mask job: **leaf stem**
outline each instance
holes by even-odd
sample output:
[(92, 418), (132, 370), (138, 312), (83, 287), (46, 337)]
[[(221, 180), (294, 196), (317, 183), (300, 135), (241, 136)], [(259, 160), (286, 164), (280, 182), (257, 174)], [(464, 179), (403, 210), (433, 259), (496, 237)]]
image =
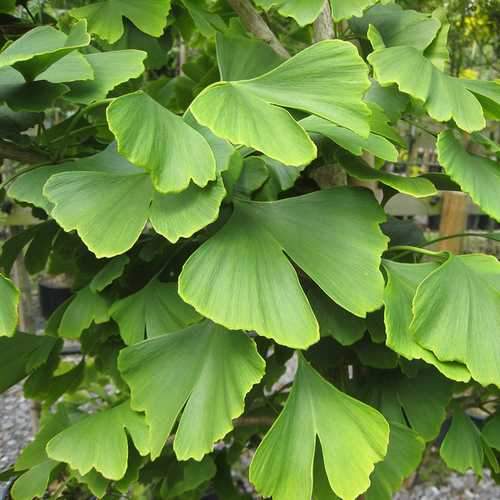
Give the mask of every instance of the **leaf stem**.
[(393, 252), (404, 251), (407, 253), (419, 253), (430, 256), (435, 257), (443, 257), (449, 253), (445, 251), (439, 252), (428, 250), (423, 248), (406, 245), (397, 245), (399, 246), (394, 246), (387, 249), (387, 252)]

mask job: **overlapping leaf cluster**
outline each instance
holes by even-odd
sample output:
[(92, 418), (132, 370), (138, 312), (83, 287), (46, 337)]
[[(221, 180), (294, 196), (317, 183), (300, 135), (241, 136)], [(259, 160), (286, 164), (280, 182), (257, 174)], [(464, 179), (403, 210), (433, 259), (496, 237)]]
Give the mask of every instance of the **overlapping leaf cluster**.
[[(154, 498), (200, 498), (209, 485), (222, 498), (239, 498), (230, 468), (247, 449), (253, 453), (248, 479), (259, 495), (281, 499), (389, 499), (419, 464), (426, 445), (436, 438), (446, 417), (454, 415), (440, 455), (451, 468), (479, 472), (486, 463), (498, 472), (499, 420), (493, 416), (481, 432), (464, 411), (470, 402), (494, 414), (500, 385), (500, 264), (494, 256), (453, 254), (425, 250), (426, 240), (415, 228), (401, 237), (398, 220), (388, 219), (383, 206), (396, 193), (423, 199), (446, 189), (463, 190), (490, 216), (500, 221), (500, 168), (493, 143), (480, 134), (490, 121), (499, 119), (500, 85), (494, 81), (470, 81), (446, 74), (448, 26), (442, 12), (429, 14), (403, 9), (394, 3), (369, 1), (255, 1), (273, 19), (299, 32), (287, 59), (250, 33), (229, 6), (190, 1), (106, 0), (79, 4), (59, 18), (58, 26), (38, 26), (6, 45), (0, 53), (0, 123), (17, 124), (1, 140), (37, 152), (36, 165), (18, 171), (6, 182), (8, 198), (31, 209), (40, 222), (5, 242), (0, 259), (0, 389), (4, 390), (25, 378), (25, 394), (44, 403), (41, 430), (13, 467), (15, 500), (41, 496), (53, 479), (61, 478), (100, 497), (114, 490)], [(19, 293), (8, 275), (17, 256), (23, 252), (29, 272), (71, 276), (74, 292), (49, 318), (43, 336), (18, 330)], [(436, 145), (444, 175), (409, 177), (385, 170), (385, 162), (396, 162), (406, 144), (398, 132), (398, 119), (427, 114), (440, 130)], [(312, 43), (310, 25), (326, 10), (344, 36)], [(77, 363), (64, 362), (61, 355), (64, 339), (78, 340), (83, 356)], [(463, 132), (471, 133), (477, 147), (485, 146), (483, 154), (473, 154), (463, 146)], [(356, 186), (374, 180), (382, 189), (382, 202), (368, 189)], [(340, 171), (349, 182), (338, 182), (331, 174)], [(35, 125), (38, 135), (21, 133)]]

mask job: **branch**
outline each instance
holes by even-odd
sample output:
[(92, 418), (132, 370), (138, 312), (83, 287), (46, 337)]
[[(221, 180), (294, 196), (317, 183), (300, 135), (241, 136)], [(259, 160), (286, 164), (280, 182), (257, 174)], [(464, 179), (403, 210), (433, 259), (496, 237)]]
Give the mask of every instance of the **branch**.
[(41, 153), (30, 150), (25, 149), (13, 143), (8, 142), (0, 139), (0, 158), (4, 159), (8, 159), (20, 162), (26, 164), (33, 164), (44, 163), (50, 158), (42, 153)]
[(276, 418), (265, 416), (246, 416), (248, 417), (243, 416), (238, 418), (233, 421), (235, 427), (245, 427), (262, 426), (266, 426), (270, 427), (274, 422)]
[(272, 49), (279, 55), (285, 58), (289, 58), (290, 55), (286, 49), (271, 30), (265, 21), (258, 13), (249, 0), (228, 0), (228, 2), (232, 8), (240, 18), (245, 28), (258, 38), (269, 44)]
[(328, 0), (326, 0), (323, 8), (318, 18), (314, 21), (313, 28), (313, 36), (314, 42), (318, 42), (323, 40), (334, 39), (334, 28), (330, 5)]

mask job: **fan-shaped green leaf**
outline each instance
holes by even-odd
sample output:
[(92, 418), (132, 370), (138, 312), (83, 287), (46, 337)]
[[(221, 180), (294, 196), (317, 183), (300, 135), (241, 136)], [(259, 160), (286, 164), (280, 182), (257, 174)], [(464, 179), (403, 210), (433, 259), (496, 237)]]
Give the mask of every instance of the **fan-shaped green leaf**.
[(181, 192), (170, 195), (166, 195), (156, 192), (154, 193), (150, 216), (151, 223), (154, 229), (173, 243), (177, 242), (180, 238), (186, 238), (217, 219), (221, 203), (226, 195), (222, 179), (219, 177), (203, 189), (191, 183), (187, 189)]
[(500, 321), (500, 264), (495, 257), (483, 255), (464, 255), (462, 256), (450, 256), (448, 260), (436, 270), (427, 276), (418, 287), (413, 304), (414, 317), (410, 329), (416, 341), (424, 347), (430, 350), (442, 361), (457, 361), (466, 365), (474, 379), (483, 385), (494, 384), (500, 387), (500, 345), (497, 334)]
[(179, 291), (184, 300), (192, 305), (202, 314), (231, 329), (254, 330), (285, 345), (301, 348), (309, 346), (319, 338), (318, 326), (309, 304), (301, 288), (295, 271), (283, 251), (299, 266), (337, 303), (354, 314), (363, 317), (369, 311), (381, 306), (383, 281), (379, 270), (380, 256), (387, 242), (377, 225), (385, 219), (371, 194), (360, 189), (338, 188), (276, 202), (261, 203), (241, 201), (237, 203), (235, 212), (229, 223), (192, 255), (183, 268), (179, 282)]
[(42, 73), (37, 76), (35, 80), (40, 81), (44, 80), (53, 83), (62, 83), (94, 79), (94, 71), (84, 55), (75, 50), (60, 59), (50, 66)]
[(51, 213), (54, 219), (68, 232), (76, 229), (79, 235), (88, 247), (99, 257), (110, 257), (125, 252), (137, 241), (147, 221), (153, 190), (149, 176), (145, 174), (134, 175), (127, 172), (123, 174), (113, 174), (101, 171), (89, 172), (77, 172), (65, 172), (52, 176), (45, 185), (44, 193), (55, 206)]
[(440, 456), (449, 467), (459, 472), (464, 473), (471, 469), (478, 475), (482, 475), (484, 458), (484, 452), (480, 430), (462, 410), (457, 410), (454, 414), (452, 420), (451, 425), (445, 437), (440, 449)]
[(300, 125), (308, 132), (317, 133), (327, 137), (340, 146), (355, 155), (360, 156), (366, 151), (381, 159), (393, 162), (397, 161), (399, 155), (397, 149), (385, 138), (373, 133), (369, 134), (368, 138), (364, 138), (345, 128), (337, 126), (331, 122), (316, 116), (311, 116), (300, 121)]
[[(195, 99), (190, 108), (197, 121), (208, 127), (217, 135), (225, 138), (236, 144), (243, 144), (261, 151), (267, 155), (288, 165), (298, 165), (309, 163), (316, 155), (315, 149), (301, 127), (283, 110), (275, 106), (291, 107), (315, 114), (352, 130), (362, 136), (368, 136), (368, 129), (369, 108), (362, 102), (362, 97), (369, 85), (366, 66), (351, 43), (329, 40), (311, 46), (267, 73), (252, 79), (217, 83), (207, 88)], [(273, 133), (279, 129), (281, 134)]]
[(18, 332), (11, 337), (0, 337), (0, 393), (1, 393), (27, 376), (32, 371), (37, 368), (45, 362), (55, 345), (57, 341), (56, 337), (32, 335)]
[(335, 21), (339, 21), (352, 18), (354, 16), (361, 16), (366, 8), (372, 5), (379, 0), (330, 0), (331, 7), (332, 11), (332, 15)]
[(342, 153), (338, 155), (342, 165), (352, 177), (363, 180), (376, 180), (402, 193), (408, 194), (418, 198), (431, 196), (437, 194), (437, 190), (431, 181), (423, 177), (408, 177), (394, 174), (382, 170), (378, 170), (371, 167), (362, 159), (353, 157), (348, 154)]
[(365, 494), (366, 500), (392, 500), (393, 494), (401, 488), (403, 480), (410, 476), (417, 468), (420, 463), (425, 447), (425, 442), (417, 433), (404, 425), (396, 423), (390, 423), (390, 434), (388, 450), (383, 462), (377, 464), (371, 477), (370, 476), (371, 486)]
[(447, 130), (439, 135), (437, 143), (438, 154), (440, 163), (451, 178), (458, 183), (485, 212), (500, 221), (500, 166), (499, 162), (480, 156), (469, 154), (451, 130)]
[(115, 281), (117, 279), (122, 276), (124, 270), (130, 261), (129, 257), (125, 255), (121, 255), (108, 262), (93, 278), (89, 285), (90, 290), (94, 293), (100, 292)]
[(434, 366), (446, 376), (454, 380), (465, 382), (470, 381), (470, 374), (463, 364), (442, 362), (430, 351), (419, 345), (410, 333), (410, 325), (413, 317), (412, 302), (418, 286), (430, 273), (438, 268), (439, 264), (435, 262), (429, 262), (417, 264), (400, 263), (384, 260), (383, 265), (388, 277), (387, 284), (384, 294), (385, 314), (385, 321), (387, 337), (386, 342), (389, 347), (409, 360), (416, 359), (421, 359)]
[(352, 20), (352, 25), (355, 31), (366, 35), (371, 24), (379, 34), (385, 46), (390, 47), (403, 46), (412, 47), (422, 50), (429, 46), (436, 36), (440, 27), (440, 22), (435, 18), (423, 13), (412, 10), (404, 9), (400, 6), (394, 3), (390, 3), (385, 5), (377, 5), (371, 8), (360, 18)]
[(12, 281), (0, 274), (0, 336), (10, 336), (14, 335), (18, 318), (18, 311), (17, 311), (19, 300), (19, 292), (12, 282)]
[(463, 80), (464, 85), (472, 92), (473, 92), (481, 103), (487, 117), (494, 120), (500, 120), (500, 81), (470, 80)]
[(201, 317), (193, 308), (181, 300), (177, 292), (177, 285), (173, 283), (162, 283), (155, 278), (138, 292), (114, 303), (110, 311), (111, 316), (118, 324), (120, 328), (120, 334), (127, 345), (135, 344), (143, 340), (145, 332), (149, 338), (177, 331), (199, 321)]
[(482, 430), (482, 434), (487, 444), (496, 450), (500, 450), (500, 415), (496, 415), (489, 419)]
[(131, 389), (132, 408), (145, 412), (150, 431), (151, 455), (153, 459), (159, 456), (177, 418), (184, 407), (174, 441), (174, 450), (179, 460), (195, 459), (199, 460), (212, 449), (214, 443), (232, 429), (232, 420), (243, 412), (245, 394), (260, 380), (264, 373), (264, 362), (258, 353), (252, 340), (242, 333), (229, 331), (206, 320), (184, 330), (144, 341), (121, 351), (118, 364), (121, 374)]
[(280, 14), (285, 17), (292, 17), (301, 27), (312, 23), (318, 16), (322, 9), (324, 4), (324, 0), (256, 0), (255, 3), (259, 6), (266, 10), (268, 10), (273, 7), (277, 9)]
[(59, 433), (49, 441), (46, 448), (49, 458), (66, 463), (83, 475), (94, 469), (99, 472), (105, 477), (112, 480), (119, 480), (124, 476), (127, 468), (128, 452), (127, 430), (135, 446), (142, 456), (149, 454), (148, 437), (148, 429), (143, 416), (131, 410), (129, 402), (127, 401), (117, 406), (88, 416)]
[[(127, 251), (138, 239), (150, 216), (156, 230), (174, 242), (181, 237), (188, 237), (216, 219), (224, 193), (221, 181), (214, 182), (202, 190), (193, 185), (181, 193), (163, 194), (154, 191), (149, 175), (136, 168), (114, 151), (111, 145), (107, 150), (89, 158), (54, 166), (42, 167), (20, 177), (11, 187), (11, 193), (14, 198), (51, 210), (51, 214), (66, 231), (76, 230), (87, 246), (99, 257), (111, 257)], [(44, 186), (44, 194), (56, 206), (52, 209), (41, 192)]]
[[(406, 46), (398, 46), (376, 50), (367, 57), (373, 67), (379, 84), (386, 85), (396, 83), (401, 91), (407, 93), (423, 102), (430, 116), (438, 121), (445, 122), (453, 119), (459, 127), (466, 131), (471, 132), (483, 129), (486, 124), (481, 105), (475, 96), (468, 89), (464, 81), (450, 76), (443, 73), (437, 68), (417, 48)], [(419, 74), (419, 78), (415, 78), (415, 74)]]
[(139, 77), (144, 71), (144, 61), (147, 55), (145, 52), (137, 50), (122, 50), (109, 52), (86, 54), (85, 58), (92, 69), (95, 77), (90, 81), (76, 82), (69, 84), (70, 90), (63, 98), (76, 103), (86, 104), (106, 98), (107, 94), (118, 85), (131, 79)]
[(319, 323), (320, 334), (322, 337), (330, 335), (341, 344), (347, 346), (351, 345), (360, 340), (366, 331), (366, 325), (365, 320), (353, 315), (339, 306), (333, 301), (318, 287), (313, 287), (306, 293)]
[(375, 409), (348, 396), (323, 379), (302, 357), (293, 386), (283, 411), (277, 419), (257, 450), (250, 468), (250, 479), (260, 494), (272, 497), (276, 500), (311, 500), (313, 485), (313, 462), (317, 436), (321, 444), (326, 473), (331, 487), (336, 494), (345, 500), (353, 500), (366, 490), (370, 484), (369, 477), (376, 463), (381, 461), (385, 456), (389, 439), (389, 427), (386, 421)]
[(269, 45), (257, 39), (252, 39), (241, 36), (229, 36), (218, 32), (216, 38), (217, 58), (221, 79), (224, 81), (233, 81), (249, 79), (257, 77), (273, 69), (284, 61)]
[[(273, 158), (277, 159), (288, 165), (301, 165), (310, 163), (316, 156), (316, 147), (303, 129), (297, 123), (286, 110), (274, 106), (257, 97), (250, 92), (231, 83), (218, 83), (201, 93), (190, 109), (198, 121), (208, 127), (216, 134), (229, 140), (234, 144), (243, 144), (262, 152)], [(281, 130), (280, 134), (276, 134), (275, 130)]]
[(97, 324), (106, 322), (109, 318), (108, 309), (109, 306), (107, 300), (97, 293), (93, 292), (90, 287), (85, 287), (78, 292), (65, 310), (59, 326), (58, 332), (61, 337), (71, 339), (78, 338), (84, 330), (88, 328), (94, 321)]
[(146, 8), (142, 0), (105, 0), (95, 3), (70, 10), (72, 16), (78, 19), (87, 19), (89, 31), (98, 35), (101, 39), (106, 40), (111, 43), (118, 41), (124, 33), (123, 16), (131, 20), (138, 29), (155, 37), (159, 37), (162, 34), (167, 22), (167, 16), (170, 10), (171, 0), (149, 0)]
[(198, 186), (203, 187), (216, 178), (216, 165), (214, 156), (210, 147), (202, 135), (185, 123), (182, 119), (169, 111), (143, 92), (137, 92), (116, 99), (108, 108), (107, 115), (110, 128), (117, 139), (118, 151), (132, 163), (151, 172), (152, 179), (157, 190), (165, 193), (183, 191), (192, 180)]
[(4, 51), (0, 53), (0, 68), (7, 66), (12, 66), (17, 70), (28, 80), (32, 80), (38, 75), (44, 71), (57, 61), (76, 49), (86, 46), (90, 43), (90, 37), (86, 31), (87, 25), (85, 21), (81, 21), (72, 27), (71, 31), (68, 35), (50, 26), (40, 26), (33, 29), (28, 32), (7, 47)]

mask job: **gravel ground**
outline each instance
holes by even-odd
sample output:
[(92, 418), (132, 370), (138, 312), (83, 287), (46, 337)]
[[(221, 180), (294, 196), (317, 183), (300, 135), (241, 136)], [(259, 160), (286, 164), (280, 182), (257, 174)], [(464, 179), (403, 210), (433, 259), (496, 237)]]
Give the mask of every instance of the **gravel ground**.
[[(16, 386), (0, 396), (0, 471), (4, 470), (14, 463), (16, 457), (32, 436), (32, 428), (30, 411), (31, 407), (30, 403), (23, 398), (21, 386)], [(495, 484), (487, 470), (483, 478), (479, 483), (472, 473), (463, 475), (452, 474), (438, 486), (426, 484), (419, 484), (413, 487), (411, 491), (398, 493), (393, 500), (500, 500), (500, 486)], [(4, 485), (0, 482), (0, 493)]]

